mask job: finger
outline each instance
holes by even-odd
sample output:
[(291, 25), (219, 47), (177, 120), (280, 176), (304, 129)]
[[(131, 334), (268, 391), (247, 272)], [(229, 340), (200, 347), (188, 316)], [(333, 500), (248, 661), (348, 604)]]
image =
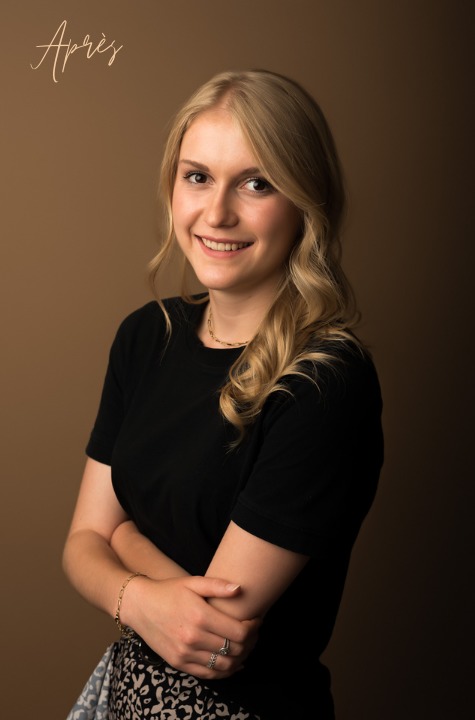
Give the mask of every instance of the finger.
[(191, 576), (186, 579), (186, 585), (197, 594), (205, 598), (216, 597), (228, 597), (238, 595), (241, 589), (239, 585), (220, 578), (213, 578), (198, 576)]
[(227, 657), (231, 659), (235, 656), (239, 656), (241, 651), (241, 646), (236, 643), (231, 644), (231, 641), (227, 638), (222, 638), (215, 644), (215, 648), (208, 653), (213, 659), (212, 665), (214, 666), (218, 657)]
[(228, 676), (242, 668), (242, 663), (238, 662), (234, 659), (221, 655), (215, 651), (211, 653), (201, 653), (196, 663), (189, 664), (187, 671), (206, 679), (217, 679)]
[(224, 635), (224, 634), (207, 633), (201, 637), (200, 642), (194, 645), (194, 652), (205, 653), (209, 655), (213, 652), (215, 652), (223, 657), (237, 657), (241, 656), (244, 650), (244, 644), (239, 641), (234, 641), (231, 634)]

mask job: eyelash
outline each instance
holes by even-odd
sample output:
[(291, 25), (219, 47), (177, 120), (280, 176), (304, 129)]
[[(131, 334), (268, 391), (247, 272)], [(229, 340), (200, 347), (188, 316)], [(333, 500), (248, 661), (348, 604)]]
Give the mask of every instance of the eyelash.
[[(259, 182), (264, 184), (265, 188), (261, 190), (251, 190), (255, 194), (261, 194), (263, 195), (272, 192), (274, 189), (272, 185), (266, 180), (260, 177), (256, 176), (257, 177), (251, 177), (245, 180), (243, 184), (244, 186), (250, 183), (255, 182)], [(185, 180), (190, 181), (191, 184), (195, 184), (197, 185), (206, 183), (193, 182), (192, 179), (195, 176), (200, 176), (207, 179), (207, 175), (205, 173), (198, 171), (189, 171), (183, 176)]]

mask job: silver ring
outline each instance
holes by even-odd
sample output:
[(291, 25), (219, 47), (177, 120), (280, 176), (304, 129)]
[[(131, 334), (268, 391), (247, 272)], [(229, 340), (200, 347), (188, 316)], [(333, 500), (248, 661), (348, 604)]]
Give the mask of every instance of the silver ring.
[(213, 669), (216, 663), (217, 658), (219, 653), (213, 652), (210, 657), (210, 659), (207, 664), (207, 667), (211, 669)]
[(225, 638), (224, 637), (224, 642), (223, 646), (219, 649), (218, 654), (225, 656), (229, 654), (230, 650), (230, 643), (229, 639)]

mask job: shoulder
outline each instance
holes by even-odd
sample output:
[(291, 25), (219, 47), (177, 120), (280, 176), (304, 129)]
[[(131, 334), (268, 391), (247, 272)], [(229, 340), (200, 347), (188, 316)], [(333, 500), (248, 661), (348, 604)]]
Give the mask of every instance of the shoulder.
[(314, 346), (312, 350), (315, 354), (315, 361), (307, 359), (302, 362), (301, 366), (302, 374), (286, 376), (286, 383), (295, 388), (308, 388), (309, 384), (314, 386), (317, 395), (322, 398), (334, 396), (339, 397), (356, 394), (366, 393), (370, 391), (379, 396), (380, 390), (377, 371), (370, 353), (355, 341), (345, 340), (322, 342)]
[[(164, 312), (159, 302), (154, 299), (129, 314), (123, 319), (119, 326), (117, 335), (122, 338), (136, 338), (142, 334), (150, 336), (150, 333), (164, 333), (166, 330), (166, 321)], [(188, 321), (192, 316), (194, 306), (179, 297), (166, 298), (161, 301), (172, 324), (176, 322), (180, 323)]]
[(141, 307), (136, 309), (128, 314), (120, 323), (116, 333), (113, 345), (113, 350), (118, 351), (125, 352), (133, 346), (156, 334), (164, 334), (166, 327), (165, 318), (158, 302), (154, 301), (150, 301)]
[(323, 396), (328, 395), (355, 400), (375, 401), (379, 406), (381, 399), (381, 393), (377, 371), (370, 353), (355, 341), (343, 340), (329, 343), (329, 347), (323, 350), (327, 356), (324, 362), (315, 366), (314, 371), (316, 382)]
[[(164, 310), (158, 301), (152, 300), (131, 312), (120, 322), (111, 347), (109, 357), (109, 364), (116, 377), (127, 383), (148, 364), (161, 354), (168, 344), (167, 324)], [(183, 302), (180, 298), (168, 298), (162, 301), (166, 312), (170, 318), (174, 327), (175, 321), (181, 315)]]
[(120, 323), (116, 332), (111, 351), (112, 357), (127, 363), (133, 356), (147, 354), (157, 343), (162, 344), (166, 337), (167, 324), (164, 313), (159, 303), (153, 300), (129, 313)]
[(354, 423), (371, 418), (378, 419), (382, 412), (382, 398), (377, 370), (369, 353), (356, 343), (345, 341), (322, 343), (311, 349), (321, 355), (321, 359), (302, 361), (299, 366), (299, 374), (289, 374), (283, 377), (279, 384), (282, 389), (270, 395), (266, 404), (264, 415), (271, 421), (278, 415), (292, 416), (300, 427), (315, 424), (330, 427), (335, 424), (344, 425), (349, 421)]
[(171, 325), (171, 335), (196, 324), (196, 319), (200, 312), (201, 305), (188, 302), (179, 297), (170, 297), (161, 300), (161, 304), (155, 300), (149, 302), (130, 313), (122, 320), (116, 333), (112, 348), (112, 353), (121, 356), (125, 362), (130, 356), (144, 355), (154, 353), (157, 348), (162, 348), (168, 343), (169, 337), (167, 330), (167, 316)]
[(162, 301), (170, 320), (172, 327), (176, 324), (180, 326), (192, 324), (195, 325), (198, 318), (201, 315), (203, 302), (207, 297), (207, 293), (194, 295), (189, 299), (192, 301), (187, 301), (181, 297), (177, 297), (167, 298)]
[(160, 319), (160, 315), (163, 315), (159, 303), (153, 300), (129, 313), (121, 322), (119, 326), (119, 331), (123, 334), (133, 333), (139, 328), (143, 326), (152, 324)]

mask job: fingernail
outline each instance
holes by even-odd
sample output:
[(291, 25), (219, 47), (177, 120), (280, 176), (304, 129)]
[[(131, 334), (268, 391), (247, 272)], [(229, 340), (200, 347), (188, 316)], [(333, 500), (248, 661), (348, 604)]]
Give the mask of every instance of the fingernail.
[(230, 583), (226, 585), (226, 590), (230, 591), (234, 591), (236, 590), (241, 586), (238, 584), (232, 584)]

